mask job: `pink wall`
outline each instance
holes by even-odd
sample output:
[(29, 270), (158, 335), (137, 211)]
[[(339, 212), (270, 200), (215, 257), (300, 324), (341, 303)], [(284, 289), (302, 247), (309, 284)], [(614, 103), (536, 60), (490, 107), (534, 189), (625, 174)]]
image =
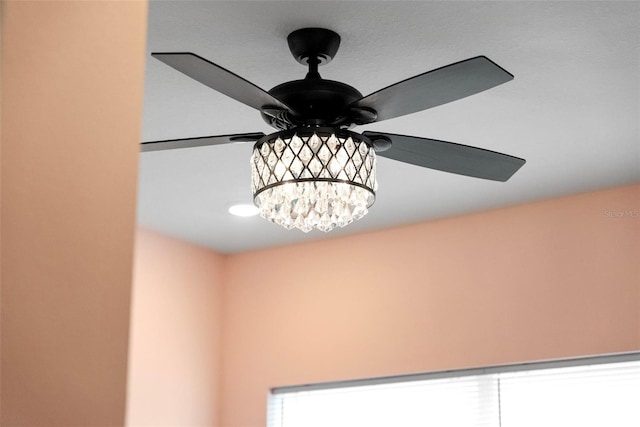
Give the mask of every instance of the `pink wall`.
[(48, 1), (2, 1), (2, 61), (1, 258), (2, 270), (1, 331), (2, 337), (1, 426), (118, 426), (124, 423), (130, 291), (135, 220), (137, 169), (142, 105), (147, 4), (143, 1), (112, 2)]
[(204, 249), (147, 231), (137, 232), (132, 306), (127, 410), (127, 426), (217, 426), (217, 413), (221, 327), (221, 295), (224, 257)]
[[(231, 256), (227, 259), (224, 291), (221, 400), (221, 426), (256, 427), (265, 425), (266, 398), (269, 387), (315, 382), (390, 375), (617, 352), (640, 350), (640, 207), (640, 186), (636, 185), (350, 237)], [(608, 217), (607, 211), (634, 211), (636, 217)]]

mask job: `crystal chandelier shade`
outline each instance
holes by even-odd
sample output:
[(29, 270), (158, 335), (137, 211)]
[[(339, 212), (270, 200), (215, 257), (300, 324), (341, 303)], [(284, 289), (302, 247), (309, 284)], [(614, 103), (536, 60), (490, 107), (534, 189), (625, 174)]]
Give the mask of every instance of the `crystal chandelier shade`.
[(375, 173), (376, 157), (370, 142), (363, 136), (346, 130), (329, 128), (296, 128), (266, 136), (256, 143), (251, 159), (252, 177), (252, 189), (255, 204), (259, 208), (261, 216), (288, 229), (297, 228), (307, 233), (314, 228), (327, 232), (338, 226), (343, 227), (365, 215), (375, 199), (376, 181)]

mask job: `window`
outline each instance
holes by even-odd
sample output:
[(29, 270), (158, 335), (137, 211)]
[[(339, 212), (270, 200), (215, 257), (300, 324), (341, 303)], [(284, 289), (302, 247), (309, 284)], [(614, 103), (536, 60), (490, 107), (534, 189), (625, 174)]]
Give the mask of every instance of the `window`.
[(363, 380), (278, 388), (272, 390), (268, 407), (269, 427), (359, 427), (406, 427), (429, 426), (555, 427), (577, 426), (640, 427), (640, 353), (631, 354), (522, 365)]

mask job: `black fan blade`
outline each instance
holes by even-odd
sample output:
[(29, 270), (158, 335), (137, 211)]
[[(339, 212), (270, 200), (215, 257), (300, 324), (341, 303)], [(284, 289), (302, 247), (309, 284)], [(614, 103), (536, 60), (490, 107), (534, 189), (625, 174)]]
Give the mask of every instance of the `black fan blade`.
[(238, 134), (214, 136), (179, 139), (144, 142), (141, 143), (141, 151), (144, 152), (176, 149), (225, 144), (245, 142), (254, 142), (266, 135), (263, 133), (247, 133), (243, 134)]
[(166, 53), (152, 53), (151, 55), (159, 60), (199, 82), (244, 104), (259, 110), (266, 106), (286, 110), (295, 115), (294, 111), (286, 105), (259, 87), (237, 75), (193, 53), (187, 52), (170, 52)]
[(378, 152), (377, 155), (415, 165), (457, 174), (497, 181), (507, 181), (526, 161), (520, 158), (488, 150), (444, 141), (410, 136), (367, 131), (362, 134), (375, 142), (376, 139), (391, 140), (391, 147), (385, 151)]
[(484, 56), (478, 56), (421, 74), (392, 85), (364, 97), (352, 103), (350, 107), (374, 109), (377, 113), (376, 122), (420, 111), (460, 99), (483, 91), (512, 80), (514, 76)]

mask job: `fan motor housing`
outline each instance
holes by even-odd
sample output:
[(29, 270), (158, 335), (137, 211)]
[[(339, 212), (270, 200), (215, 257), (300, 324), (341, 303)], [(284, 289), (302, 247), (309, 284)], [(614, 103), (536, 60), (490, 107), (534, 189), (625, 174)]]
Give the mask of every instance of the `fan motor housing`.
[[(347, 117), (339, 117), (351, 103), (361, 98), (362, 94), (352, 86), (336, 81), (321, 79), (305, 79), (287, 82), (279, 85), (270, 90), (270, 94), (290, 107), (299, 114), (294, 117), (288, 117), (293, 127), (298, 125), (317, 126), (332, 126), (349, 125)], [(263, 113), (262, 116), (267, 123), (272, 124), (272, 118)]]

